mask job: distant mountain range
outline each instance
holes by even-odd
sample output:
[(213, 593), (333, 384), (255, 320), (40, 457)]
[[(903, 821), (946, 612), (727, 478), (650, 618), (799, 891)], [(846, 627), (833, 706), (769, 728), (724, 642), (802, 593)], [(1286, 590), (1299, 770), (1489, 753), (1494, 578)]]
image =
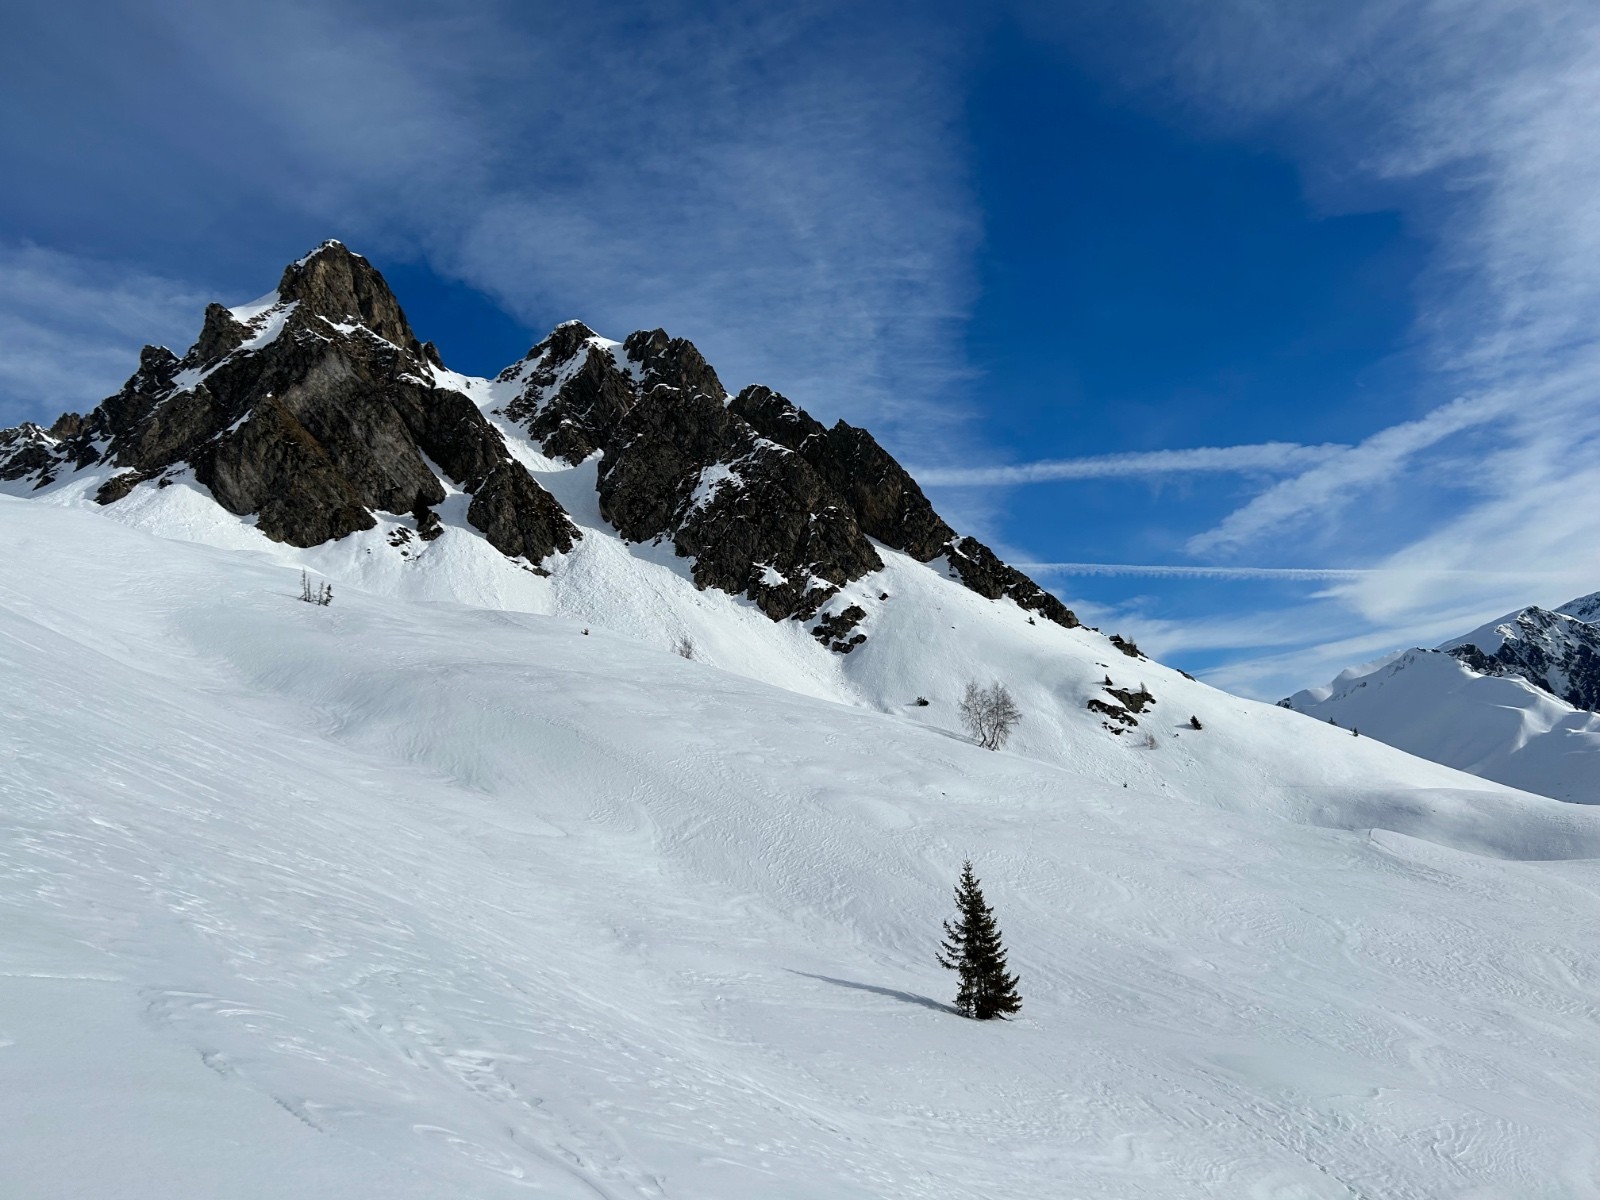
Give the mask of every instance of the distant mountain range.
[(1600, 595), (1599, 591), (1550, 610), (1531, 605), (1432, 649), (1413, 648), (1373, 666), (1347, 670), (1326, 687), (1304, 690), (1279, 702), (1282, 706), (1375, 737), (1404, 750), (1505, 784), (1565, 800), (1600, 804)]

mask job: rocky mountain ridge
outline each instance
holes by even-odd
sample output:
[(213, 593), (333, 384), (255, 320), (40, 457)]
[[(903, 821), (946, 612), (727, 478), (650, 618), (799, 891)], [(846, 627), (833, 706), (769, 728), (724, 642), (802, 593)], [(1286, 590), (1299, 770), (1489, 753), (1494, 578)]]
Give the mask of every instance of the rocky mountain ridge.
[(1433, 649), (1413, 648), (1371, 667), (1348, 670), (1325, 687), (1304, 690), (1279, 702), (1282, 706), (1386, 742), (1408, 752), (1500, 782), (1565, 800), (1600, 804), (1600, 622), (1600, 592), (1552, 609), (1529, 606)]
[[(1596, 599), (1590, 595), (1551, 611), (1533, 605), (1439, 647), (1480, 674), (1521, 678), (1578, 709), (1600, 713), (1600, 626), (1592, 622), (1600, 617), (1600, 609), (1588, 604)], [(1594, 618), (1586, 620), (1565, 611), (1594, 612)]]
[[(469, 381), (446, 370), (434, 345), (419, 340), (380, 272), (338, 242), (328, 242), (286, 269), (275, 292), (240, 308), (208, 305), (199, 339), (181, 358), (163, 347), (145, 347), (138, 369), (120, 391), (87, 415), (63, 414), (48, 429), (29, 424), (0, 432), (0, 480), (23, 492), (43, 489), (82, 472), (99, 472), (95, 501), (117, 505), (138, 491), (193, 479), (220, 505), (275, 541), (310, 548), (374, 526), (383, 515), (404, 515), (419, 538), (439, 536), (438, 507), (453, 495), (466, 497), (464, 521), (503, 555), (538, 573), (584, 534), (508, 443), (522, 437), (548, 457), (574, 466), (596, 458), (595, 490), (601, 516), (629, 543), (664, 543), (689, 561), (695, 585), (749, 598), (771, 620), (814, 620), (840, 588), (882, 567), (880, 545), (933, 565), (987, 599), (1009, 598), (1030, 612), (1069, 629), (1079, 622), (1059, 600), (940, 518), (910, 475), (867, 431), (840, 421), (829, 430), (774, 390), (754, 385), (732, 397), (695, 346), (657, 328), (610, 342), (578, 322), (564, 323), (491, 382)], [(848, 609), (827, 615), (819, 639), (844, 652), (859, 644)]]

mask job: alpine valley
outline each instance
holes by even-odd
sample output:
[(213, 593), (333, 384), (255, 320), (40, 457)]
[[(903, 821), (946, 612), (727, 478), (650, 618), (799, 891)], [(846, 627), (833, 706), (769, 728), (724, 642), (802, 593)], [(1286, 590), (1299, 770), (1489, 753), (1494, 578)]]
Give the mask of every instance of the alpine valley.
[[(1600, 1195), (1600, 943), (1586, 935), (1600, 901), (1600, 812), (1471, 775), (1319, 719), (1220, 693), (1079, 622), (1059, 600), (940, 518), (909, 474), (862, 428), (823, 424), (765, 386), (730, 393), (693, 345), (655, 329), (612, 341), (569, 322), (492, 380), (452, 373), (366, 259), (326, 242), (253, 304), (211, 307), (185, 354), (149, 346), (125, 387), (93, 411), (0, 432), (0, 1190), (10, 1200), (561, 1198), (683, 1200), (1574, 1198)], [(1514, 618), (1464, 652), (1419, 657), (1493, 686), (1584, 693), (1591, 611)], [(963, 1020), (936, 956), (963, 860), (972, 859), (1020, 980), (1021, 1011), (1006, 1021)], [(980, 749), (962, 731), (958, 702), (969, 683), (1006, 685), (1022, 717), (1002, 751)]]

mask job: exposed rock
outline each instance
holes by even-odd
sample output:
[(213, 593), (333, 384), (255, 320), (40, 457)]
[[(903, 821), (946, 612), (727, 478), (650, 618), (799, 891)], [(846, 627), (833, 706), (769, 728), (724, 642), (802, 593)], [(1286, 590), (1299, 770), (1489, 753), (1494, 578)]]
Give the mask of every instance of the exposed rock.
[(1144, 657), (1134, 642), (1117, 634), (1112, 634), (1109, 638), (1110, 643), (1122, 653), (1132, 658), (1140, 658)]
[(517, 397), (506, 406), (505, 415), (528, 430), (548, 454), (576, 464), (603, 447), (638, 397), (635, 383), (586, 325), (575, 321), (561, 325), (533, 349), (523, 362), (501, 374), (500, 381), (518, 381), (523, 386)]
[(284, 272), (277, 304), (242, 321), (221, 305), (209, 306), (201, 336), (181, 361), (163, 347), (145, 347), (136, 375), (87, 417), (63, 416), (58, 440), (18, 433), (0, 443), (0, 471), (49, 473), (53, 464), (79, 468), (103, 461), (125, 469), (101, 487), (96, 499), (114, 504), (141, 483), (185, 462), (225, 509), (257, 518), (257, 529), (270, 538), (306, 547), (375, 525), (374, 512), (404, 513), (430, 509), (447, 495), (433, 465), (476, 496), (467, 516), (509, 554), (537, 561), (580, 536), (560, 508), (511, 457), (500, 434), (464, 395), (431, 385), (428, 362), (387, 285), (369, 263), (337, 243), (328, 243)]
[(866, 634), (858, 632), (851, 636), (852, 632), (866, 616), (865, 611), (857, 605), (850, 605), (841, 612), (824, 615), (812, 630), (812, 636), (837, 653), (850, 653), (854, 648), (867, 640)]
[(265, 400), (239, 428), (203, 448), (194, 464), (197, 479), (208, 487), (219, 503), (235, 513), (257, 515), (257, 528), (269, 538), (305, 548), (342, 537), (349, 533), (373, 527), (376, 523), (353, 485), (338, 471), (327, 451), (279, 400)]
[[(581, 536), (559, 505), (510, 454), (500, 433), (467, 395), (437, 385), (438, 348), (418, 341), (392, 291), (367, 260), (330, 241), (284, 271), (275, 298), (247, 309), (208, 305), (200, 335), (182, 359), (163, 347), (147, 347), (124, 388), (86, 415), (64, 414), (47, 432), (34, 424), (0, 432), (0, 480), (41, 486), (91, 464), (110, 469), (95, 498), (110, 505), (148, 484), (166, 486), (183, 466), (229, 511), (250, 517), (267, 537), (306, 547), (374, 526), (376, 513), (410, 514), (421, 542), (444, 532), (436, 509), (449, 491), (442, 478), (471, 496), (465, 516), (499, 551), (534, 568)], [(1061, 625), (1078, 624), (1063, 604), (974, 539), (959, 537), (937, 514), (914, 480), (868, 432), (840, 421), (828, 430), (778, 393), (752, 386), (731, 401), (716, 373), (692, 344), (658, 329), (635, 332), (619, 348), (576, 321), (558, 327), (497, 382), (516, 386), (500, 415), (526, 429), (546, 453), (574, 464), (601, 452), (597, 483), (600, 512), (629, 541), (665, 540), (690, 559), (696, 584), (748, 597), (773, 619), (814, 617), (842, 586), (884, 566), (872, 540), (928, 563), (943, 558), (952, 577), (989, 599), (1006, 598)], [(842, 654), (863, 643), (861, 608), (852, 606), (818, 623), (817, 638)]]
[(1069, 628), (1079, 624), (1075, 616), (1061, 602), (1022, 573), (1005, 565), (985, 545), (971, 538), (960, 538), (938, 515), (910, 474), (867, 431), (839, 421), (830, 430), (773, 390), (757, 385), (745, 388), (730, 404), (730, 411), (746, 420), (763, 436), (798, 453), (847, 504), (864, 533), (923, 562), (945, 555), (956, 578), (986, 598), (1010, 597), (1022, 607)]
[(693, 577), (698, 585), (750, 596), (769, 617), (810, 616), (839, 586), (883, 565), (851, 514), (803, 459), (761, 437), (722, 403), (720, 386), (693, 347), (652, 334), (630, 337), (628, 347), (642, 345), (652, 364), (646, 367), (646, 396), (626, 416), (601, 459), (598, 482), (601, 513), (630, 541), (669, 538), (681, 553), (694, 557)]
[(537, 484), (520, 464), (508, 460), (495, 468), (475, 494), (466, 517), (498, 551), (510, 557), (521, 557), (535, 568), (552, 553), (564, 553), (571, 549), (578, 535), (577, 530), (552, 496)]
[(979, 594), (991, 599), (1007, 596), (1024, 609), (1034, 612), (1065, 628), (1076, 628), (1080, 623), (1076, 617), (1062, 602), (1023, 573), (1005, 564), (987, 546), (970, 537), (964, 537), (951, 544), (946, 553), (953, 570), (965, 585)]
[[(1561, 612), (1531, 606), (1444, 649), (1479, 674), (1520, 677), (1577, 708), (1600, 712), (1600, 626)], [(1564, 607), (1585, 612), (1584, 599)]]
[(420, 500), (413, 508), (412, 514), (416, 524), (417, 536), (424, 542), (435, 540), (444, 533), (444, 528), (436, 512)]
[(19, 480), (36, 474), (42, 476), (61, 463), (58, 440), (34, 423), (26, 422), (18, 427), (0, 430), (0, 481)]
[(230, 309), (214, 301), (205, 308), (202, 330), (189, 354), (195, 362), (204, 365), (216, 362), (230, 354), (247, 340), (251, 332), (248, 326), (236, 319)]
[(749, 422), (760, 434), (800, 454), (846, 502), (866, 534), (923, 562), (939, 556), (955, 537), (954, 531), (938, 516), (910, 474), (866, 431), (840, 421), (829, 430), (773, 390), (755, 385), (744, 389), (731, 403), (731, 410)]
[(1147, 706), (1155, 703), (1155, 697), (1142, 684), (1140, 690), (1136, 692), (1109, 686), (1104, 689), (1112, 696), (1127, 710), (1136, 714), (1142, 714)]
[(421, 359), (424, 354), (399, 304), (379, 272), (364, 257), (354, 254), (337, 241), (326, 241), (313, 253), (286, 268), (277, 289), (281, 303), (299, 303), (306, 311), (334, 322), (359, 325)]
[[(1086, 703), (1086, 708), (1099, 713), (1128, 727), (1132, 727), (1138, 724), (1136, 717), (1125, 708), (1119, 704), (1110, 703), (1097, 697), (1092, 697)], [(1111, 732), (1120, 734), (1123, 730), (1107, 725)]]
[(686, 397), (701, 396), (712, 398), (720, 404), (726, 404), (727, 394), (715, 372), (692, 343), (680, 338), (670, 338), (661, 328), (649, 331), (636, 331), (625, 340), (624, 348), (628, 358), (639, 365), (643, 378), (641, 389), (642, 395), (651, 396), (666, 387)]
[(107, 505), (123, 498), (138, 484), (150, 478), (144, 473), (139, 471), (127, 471), (112, 477), (100, 486), (94, 498), (99, 505)]

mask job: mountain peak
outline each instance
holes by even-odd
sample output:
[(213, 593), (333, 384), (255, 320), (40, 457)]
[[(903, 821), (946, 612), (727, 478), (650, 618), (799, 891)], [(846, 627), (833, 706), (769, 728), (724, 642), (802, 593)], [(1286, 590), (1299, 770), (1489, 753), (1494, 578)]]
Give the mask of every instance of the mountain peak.
[(1589, 623), (1600, 624), (1600, 591), (1573, 600), (1557, 608), (1555, 612)]
[[(772, 390), (752, 386), (732, 400), (711, 364), (691, 342), (658, 329), (639, 330), (617, 344), (579, 321), (562, 322), (520, 362), (490, 381), (444, 372), (436, 354), (419, 343), (387, 282), (368, 260), (330, 239), (286, 268), (276, 290), (240, 306), (208, 305), (200, 337), (183, 357), (148, 347), (136, 375), (88, 416), (58, 423), (58, 430), (14, 429), (0, 437), (0, 479), (14, 490), (47, 488), (67, 473), (98, 467), (93, 499), (107, 505), (187, 479), (269, 539), (304, 549), (377, 529), (391, 551), (440, 536), (447, 522), (471, 528), (495, 550), (537, 574), (545, 558), (569, 552), (582, 535), (565, 503), (632, 543), (670, 544), (697, 586), (747, 598), (770, 619), (818, 620), (813, 636), (843, 654), (866, 641), (864, 601), (886, 602), (889, 590), (860, 581), (887, 567), (876, 546), (904, 554), (988, 600), (1009, 599), (1028, 613), (1070, 629), (1078, 621), (1063, 604), (974, 539), (960, 537), (937, 514), (908, 472), (866, 431), (840, 421), (830, 430)], [(560, 479), (560, 502), (533, 476), (550, 458), (576, 469), (596, 457), (589, 475)], [(848, 586), (856, 589), (828, 614), (822, 608)]]
[(285, 269), (277, 289), (281, 303), (299, 302), (303, 308), (336, 324), (352, 323), (360, 325), (381, 337), (417, 355), (422, 350), (398, 302), (382, 276), (370, 262), (335, 240), (329, 240)]

